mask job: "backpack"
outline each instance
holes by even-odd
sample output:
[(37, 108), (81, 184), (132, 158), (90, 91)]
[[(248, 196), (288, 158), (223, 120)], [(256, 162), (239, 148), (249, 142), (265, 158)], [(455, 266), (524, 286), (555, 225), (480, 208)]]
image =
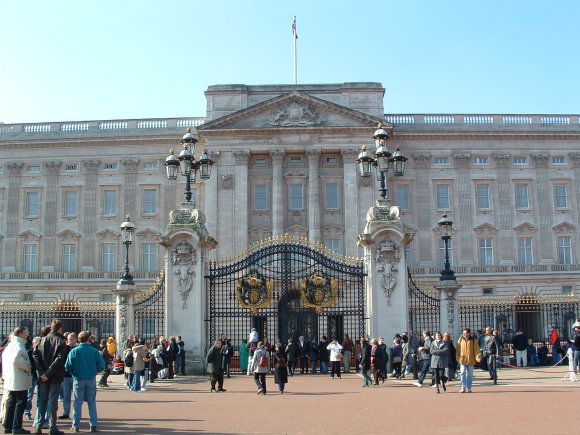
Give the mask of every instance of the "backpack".
[(133, 366), (134, 361), (134, 357), (133, 352), (129, 352), (125, 358), (125, 366), (130, 368), (131, 367)]
[(268, 365), (268, 360), (265, 354), (263, 353), (260, 358), (259, 365), (261, 367), (267, 367)]

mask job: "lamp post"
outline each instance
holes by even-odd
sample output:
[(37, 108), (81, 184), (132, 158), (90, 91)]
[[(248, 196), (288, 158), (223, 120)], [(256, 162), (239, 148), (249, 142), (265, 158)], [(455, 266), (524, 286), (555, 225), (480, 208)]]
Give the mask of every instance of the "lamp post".
[(181, 140), (181, 144), (183, 149), (177, 158), (174, 154), (174, 150), (170, 149), (170, 154), (165, 161), (167, 180), (177, 180), (178, 166), (182, 176), (186, 177), (185, 197), (187, 203), (191, 203), (192, 193), (191, 188), (191, 184), (196, 182), (198, 174), (200, 179), (205, 180), (209, 179), (211, 174), (211, 168), (214, 162), (209, 156), (205, 149), (197, 162), (194, 156), (195, 150), (195, 145), (197, 141), (191, 132), (191, 128), (188, 128), (186, 133)]
[(452, 227), (453, 223), (448, 217), (445, 213), (438, 222), (438, 226), (440, 227), (442, 235), (441, 237), (444, 242), (445, 248), (445, 257), (444, 268), (441, 272), (440, 281), (456, 281), (454, 271), (450, 269), (449, 252), (448, 245), (451, 238)]
[(130, 272), (129, 267), (129, 247), (133, 241), (133, 233), (135, 229), (135, 225), (130, 221), (129, 215), (126, 216), (126, 221), (122, 223), (120, 227), (122, 234), (122, 241), (126, 248), (126, 253), (125, 258), (124, 269), (123, 273), (121, 277), (120, 283), (130, 285), (134, 285), (133, 277)]
[(375, 144), (375, 152), (373, 157), (367, 152), (366, 147), (363, 145), (360, 153), (356, 161), (359, 167), (359, 172), (362, 177), (370, 177), (373, 165), (376, 169), (377, 173), (377, 179), (380, 183), (379, 193), (383, 200), (388, 200), (387, 193), (388, 190), (386, 177), (390, 165), (393, 169), (394, 176), (404, 176), (405, 163), (408, 159), (404, 156), (398, 147), (394, 153), (390, 153), (387, 147), (388, 134), (383, 128), (382, 124), (378, 123), (378, 127), (373, 136)]

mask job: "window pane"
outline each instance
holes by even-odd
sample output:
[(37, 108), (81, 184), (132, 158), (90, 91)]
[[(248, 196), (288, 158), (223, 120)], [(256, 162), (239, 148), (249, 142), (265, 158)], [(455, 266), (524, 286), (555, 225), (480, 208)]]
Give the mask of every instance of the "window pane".
[(555, 207), (558, 208), (566, 208), (568, 207), (567, 198), (567, 192), (566, 185), (555, 185), (554, 187), (554, 191)]
[(476, 185), (476, 200), (478, 209), (491, 209), (490, 203), (489, 192), (489, 185)]
[(447, 185), (437, 185), (437, 208), (440, 209), (449, 209), (449, 186)]
[(117, 260), (116, 259), (116, 245), (112, 243), (104, 243), (102, 246), (102, 270), (106, 272), (112, 272), (117, 270), (116, 265)]
[(303, 210), (302, 185), (300, 184), (289, 184), (289, 196), (290, 204), (289, 208), (292, 210)]
[(76, 245), (63, 245), (63, 259), (62, 257), (63, 271), (66, 272), (75, 272), (77, 269)]
[(325, 247), (332, 251), (336, 254), (341, 254), (340, 240), (338, 239), (328, 239), (324, 241)]
[(395, 187), (396, 201), (396, 205), (401, 209), (406, 210), (410, 210), (409, 203), (409, 185), (397, 185)]
[(142, 246), (143, 249), (142, 254), (142, 270), (148, 272), (154, 272), (158, 270), (157, 261), (157, 243), (144, 243)]
[(76, 216), (77, 214), (77, 192), (75, 191), (66, 191), (65, 193), (65, 197), (64, 216)]
[(143, 213), (148, 214), (155, 214), (157, 210), (156, 209), (156, 189), (145, 189), (143, 192)]
[(115, 215), (116, 213), (116, 191), (105, 191), (104, 194), (104, 207), (103, 214), (110, 215)]
[(558, 237), (558, 264), (572, 264), (572, 254), (571, 237)]
[(529, 208), (528, 187), (528, 185), (524, 184), (518, 184), (515, 186), (516, 198), (516, 207), (519, 208)]
[(529, 265), (533, 264), (532, 249), (532, 238), (518, 238), (518, 264), (523, 265)]
[(27, 203), (26, 215), (29, 216), (38, 216), (39, 214), (39, 193), (37, 192), (28, 192), (26, 197)]
[(479, 239), (479, 263), (484, 266), (489, 265), (493, 265), (493, 243), (492, 239), (487, 238), (485, 239)]
[(268, 210), (267, 195), (267, 185), (256, 185), (254, 188), (254, 210)]
[(38, 245), (24, 245), (24, 256), (23, 267), (25, 272), (36, 272), (38, 269)]
[(325, 194), (325, 208), (330, 209), (339, 209), (338, 188), (338, 184), (334, 183), (329, 183), (331, 184), (326, 184)]
[[(445, 263), (445, 244), (443, 240), (439, 238), (439, 263), (441, 267), (444, 267)], [(451, 238), (448, 242), (448, 252), (450, 265), (453, 265), (453, 254), (452, 241)]]

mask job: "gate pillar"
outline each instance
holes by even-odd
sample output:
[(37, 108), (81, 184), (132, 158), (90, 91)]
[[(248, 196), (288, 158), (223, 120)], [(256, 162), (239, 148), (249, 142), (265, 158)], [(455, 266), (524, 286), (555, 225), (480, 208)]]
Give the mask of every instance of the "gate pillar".
[(370, 337), (384, 337), (388, 345), (395, 334), (407, 331), (408, 327), (408, 299), (405, 248), (412, 239), (412, 234), (406, 233), (399, 217), (399, 207), (389, 205), (388, 200), (380, 199), (368, 210), (366, 218), (367, 222), (363, 233), (358, 236), (356, 243), (364, 248), (365, 269), (367, 274), (365, 286), (365, 311), (366, 321), (365, 330)]
[(124, 350), (125, 343), (129, 335), (134, 334), (135, 328), (135, 309), (134, 305), (135, 295), (135, 283), (121, 278), (113, 292), (116, 296), (115, 323), (115, 335), (117, 342), (117, 355), (122, 355)]
[(209, 235), (205, 225), (205, 215), (199, 210), (194, 208), (194, 203), (182, 203), (180, 209), (171, 211), (166, 234), (160, 238), (160, 244), (166, 248), (165, 261), (165, 284), (166, 288), (165, 331), (165, 336), (181, 336), (185, 343), (186, 369), (195, 373), (202, 373), (205, 365), (206, 337), (206, 326), (207, 292), (205, 288), (205, 278), (207, 253), (218, 245), (215, 239)]
[(433, 287), (438, 291), (440, 303), (440, 322), (439, 329), (441, 333), (449, 332), (452, 340), (456, 340), (460, 337), (461, 333), (459, 322), (459, 308), (458, 291), (462, 286), (455, 281), (457, 280), (448, 280), (446, 281), (441, 281)]

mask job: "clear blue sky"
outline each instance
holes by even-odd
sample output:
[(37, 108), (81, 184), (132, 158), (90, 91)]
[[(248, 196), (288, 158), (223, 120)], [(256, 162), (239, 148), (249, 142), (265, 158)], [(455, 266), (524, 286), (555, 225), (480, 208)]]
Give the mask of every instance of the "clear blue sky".
[(11, 123), (29, 122), (205, 116), (205, 90), (212, 84), (287, 84), (293, 82), (292, 16), (297, 14), (299, 83), (339, 83), (353, 81), (377, 81), (386, 88), (385, 113), (549, 113), (578, 114), (580, 103), (580, 0), (420, 0), (344, 1), (339, 0), (249, 1), (233, 0), (193, 1), (112, 0), (90, 1), (4, 0), (0, 9), (0, 122)]

